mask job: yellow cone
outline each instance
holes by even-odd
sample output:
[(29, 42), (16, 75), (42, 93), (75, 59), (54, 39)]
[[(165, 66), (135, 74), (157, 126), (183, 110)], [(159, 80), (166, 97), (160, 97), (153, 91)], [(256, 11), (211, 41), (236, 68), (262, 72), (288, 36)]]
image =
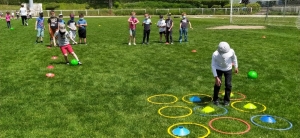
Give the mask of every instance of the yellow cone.
[(215, 111), (215, 109), (209, 106), (207, 106), (201, 110), (202, 112), (206, 113), (210, 113)]
[(257, 108), (254, 104), (250, 103), (249, 103), (245, 105), (244, 104), (244, 108), (249, 109), (256, 109)]
[[(234, 95), (231, 91), (230, 97), (233, 97)], [(222, 95), (223, 97), (225, 94), (225, 92), (223, 92)]]

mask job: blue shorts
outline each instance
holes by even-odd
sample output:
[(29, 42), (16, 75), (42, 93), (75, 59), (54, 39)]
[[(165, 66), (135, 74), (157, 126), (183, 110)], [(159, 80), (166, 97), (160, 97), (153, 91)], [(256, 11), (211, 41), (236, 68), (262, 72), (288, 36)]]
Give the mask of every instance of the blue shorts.
[(37, 28), (37, 37), (44, 37), (44, 29), (42, 28)]

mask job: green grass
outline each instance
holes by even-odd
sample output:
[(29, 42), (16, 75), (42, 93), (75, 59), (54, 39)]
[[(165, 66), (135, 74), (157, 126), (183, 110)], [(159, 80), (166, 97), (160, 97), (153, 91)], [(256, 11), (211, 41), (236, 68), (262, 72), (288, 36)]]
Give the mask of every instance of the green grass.
[[(12, 25), (16, 30), (7, 30), (5, 21), (1, 20), (0, 63), (0, 137), (138, 137), (154, 137), (161, 138), (170, 137), (167, 132), (168, 127), (175, 123), (188, 122), (200, 123), (208, 127), (208, 122), (215, 117), (204, 117), (194, 114), (184, 118), (171, 119), (160, 116), (157, 112), (163, 105), (156, 105), (148, 102), (146, 98), (158, 94), (171, 94), (178, 97), (178, 101), (168, 106), (182, 106), (192, 108), (197, 105), (185, 103), (180, 99), (185, 95), (195, 93), (212, 95), (214, 81), (211, 71), (211, 56), (220, 41), (227, 41), (235, 51), (238, 57), (239, 67), (239, 74), (233, 75), (233, 92), (240, 92), (248, 97), (244, 100), (262, 103), (268, 108), (264, 113), (244, 113), (229, 107), (226, 116), (240, 118), (251, 124), (251, 129), (248, 133), (241, 135), (229, 135), (221, 134), (212, 130), (209, 137), (215, 138), (228, 137), (245, 137), (249, 138), (260, 137), (278, 138), (287, 137), (299, 137), (299, 90), (299, 43), (298, 30), (294, 27), (269, 26), (264, 30), (209, 30), (205, 28), (222, 25), (228, 25), (228, 20), (221, 20), (220, 18), (190, 19), (195, 30), (189, 30), (189, 42), (180, 44), (176, 41), (174, 45), (165, 45), (158, 42), (158, 30), (153, 24), (150, 39), (150, 45), (142, 47), (142, 28), (140, 23), (137, 29), (137, 46), (127, 46), (128, 41), (127, 17), (118, 17), (116, 18), (87, 18), (88, 23), (87, 36), (88, 46), (78, 45), (72, 46), (84, 65), (80, 66), (66, 66), (59, 48), (48, 49), (46, 46), (49, 42), (48, 32), (45, 33), (45, 44), (34, 44), (36, 33), (33, 26), (34, 20), (29, 20), (29, 27), (21, 26), (21, 20), (13, 20)], [(266, 130), (250, 123), (250, 117), (259, 114), (268, 114), (285, 118), (292, 122), (294, 126), (291, 130), (285, 131)], [(218, 129), (235, 132), (246, 130), (245, 125), (233, 120), (218, 120), (212, 124)], [(185, 125), (192, 133), (187, 137), (194, 137), (204, 135), (206, 129), (192, 125)], [(161, 111), (168, 116), (188, 114), (187, 109), (168, 108)], [(249, 81), (246, 77), (249, 70), (257, 70), (259, 79)], [(158, 102), (171, 102), (175, 99), (169, 97), (155, 97), (151, 100)], [(178, 39), (179, 19), (175, 19), (175, 24), (173, 36), (174, 40)], [(54, 78), (44, 77), (47, 72), (56, 73)], [(46, 68), (49, 64), (54, 65), (54, 69), (50, 70)], [(58, 60), (52, 60), (51, 56), (58, 56)], [(277, 124), (276, 127), (287, 127), (283, 124)], [(154, 17), (152, 23), (156, 23), (158, 19)], [(264, 34), (267, 39), (261, 39)], [(192, 54), (193, 49), (198, 51)], [(241, 98), (236, 94), (236, 98)]]

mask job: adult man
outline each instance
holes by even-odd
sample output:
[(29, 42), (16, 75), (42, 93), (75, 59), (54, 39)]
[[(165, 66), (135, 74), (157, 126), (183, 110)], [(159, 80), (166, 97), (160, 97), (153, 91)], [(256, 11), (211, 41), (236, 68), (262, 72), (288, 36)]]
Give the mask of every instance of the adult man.
[(27, 10), (22, 3), (20, 10), (20, 13), (22, 21), (22, 25), (24, 25), (28, 26), (27, 19)]

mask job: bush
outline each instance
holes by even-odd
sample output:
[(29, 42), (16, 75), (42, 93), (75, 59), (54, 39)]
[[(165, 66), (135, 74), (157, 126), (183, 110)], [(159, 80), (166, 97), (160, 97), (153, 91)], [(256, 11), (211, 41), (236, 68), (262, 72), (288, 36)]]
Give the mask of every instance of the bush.
[(221, 8), (221, 5), (214, 5), (210, 8)]
[(116, 1), (117, 2), (114, 2), (113, 6), (116, 8), (121, 8), (122, 7), (121, 3)]
[(58, 3), (48, 3), (45, 7), (46, 10), (54, 10), (60, 7), (60, 4)]

